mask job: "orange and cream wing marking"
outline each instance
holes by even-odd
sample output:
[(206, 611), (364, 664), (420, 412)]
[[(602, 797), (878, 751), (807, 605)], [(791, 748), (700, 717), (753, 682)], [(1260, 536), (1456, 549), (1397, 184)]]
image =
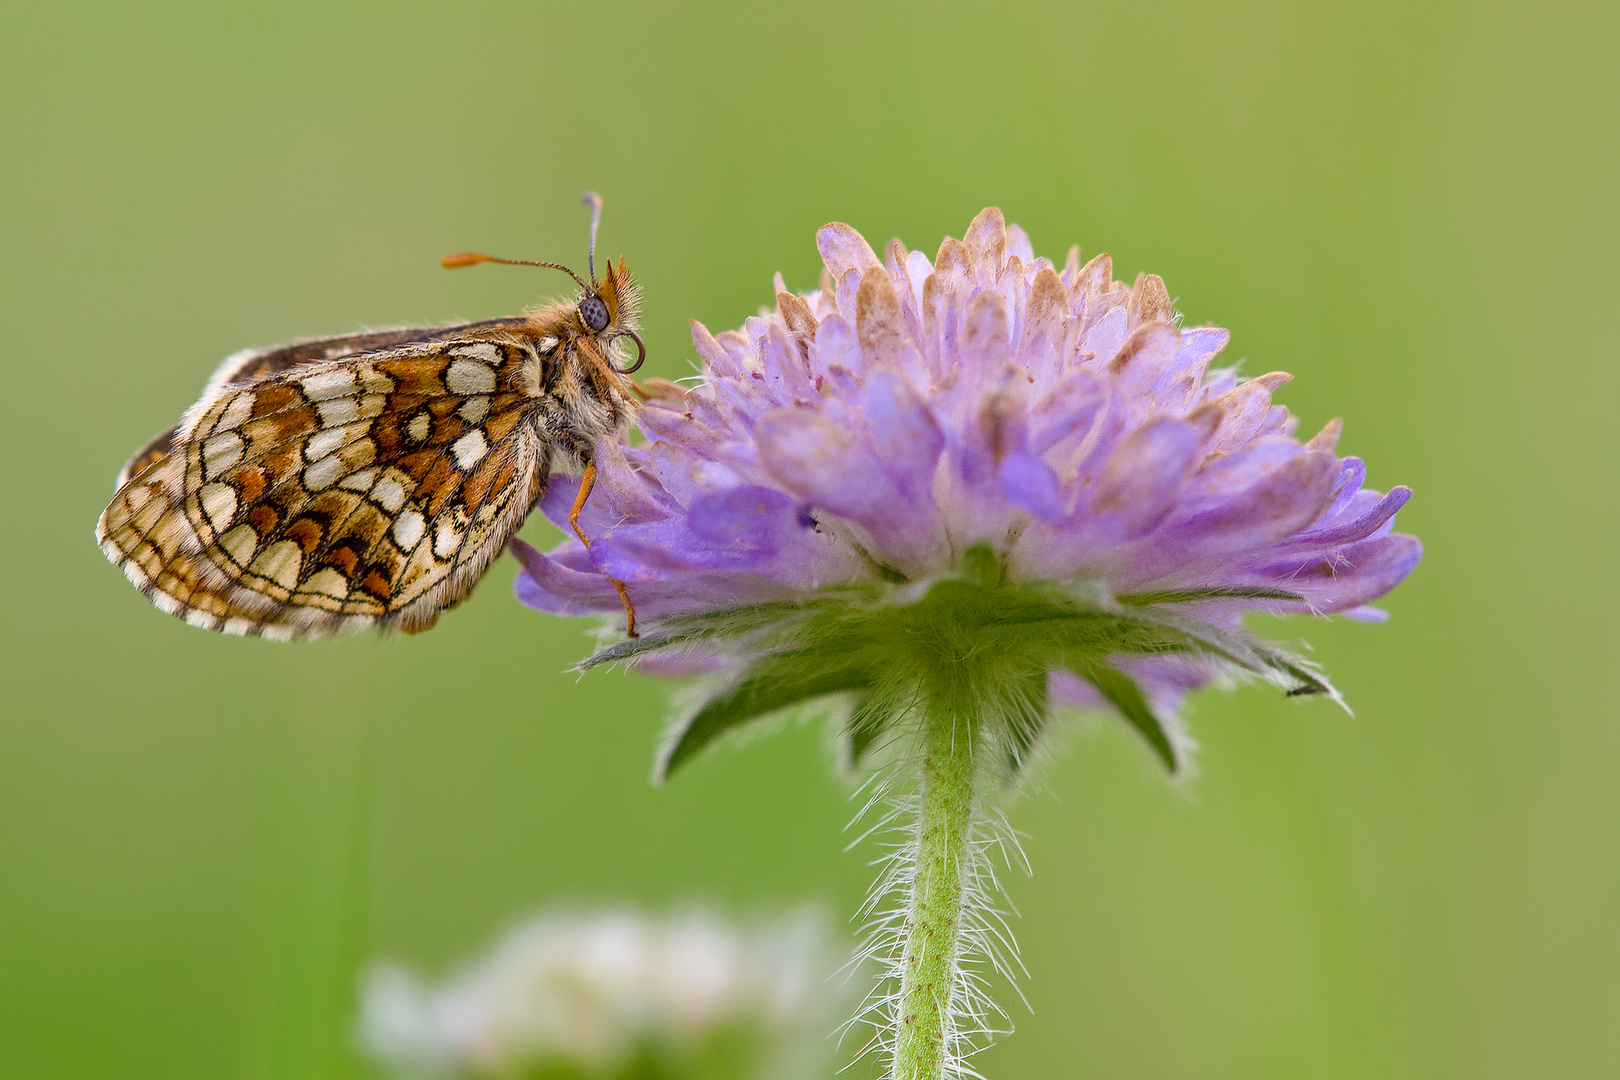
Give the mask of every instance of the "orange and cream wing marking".
[[(434, 327), (402, 327), (307, 339), (272, 347), (243, 349), (225, 358), (211, 376), (201, 396), (205, 400), (216, 396), (227, 387), (257, 382), (293, 368), (398, 347), (407, 343), (427, 341), (449, 334), (461, 334), (475, 330), (514, 329), (524, 324), (522, 318), (506, 318), (472, 324)], [(118, 475), (115, 486), (120, 487), (170, 449), (177, 431), (177, 426), (155, 437), (132, 456)]]
[[(465, 596), (544, 490), (550, 451), (536, 422), (532, 392), (540, 358), (519, 338), (490, 325), (490, 335), (434, 339), (441, 331), (386, 331), (231, 357), (181, 424), (136, 455), (96, 530), (103, 550), (157, 606), (197, 626), (279, 638), (319, 636), (379, 623), (419, 632)], [(316, 359), (347, 347), (356, 354), (343, 359)]]

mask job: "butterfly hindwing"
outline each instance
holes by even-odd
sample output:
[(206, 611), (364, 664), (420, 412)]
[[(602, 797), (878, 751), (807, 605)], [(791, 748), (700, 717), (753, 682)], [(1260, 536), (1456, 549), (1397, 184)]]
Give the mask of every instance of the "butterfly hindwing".
[(467, 593), (544, 490), (549, 453), (532, 417), (523, 372), (538, 363), (534, 353), (499, 323), (463, 327), (350, 335), (237, 355), (221, 366), (204, 397), (178, 426), (137, 455), (97, 530), (104, 549), (159, 606), (200, 626), (279, 637), (314, 636), (375, 623), (422, 630)]

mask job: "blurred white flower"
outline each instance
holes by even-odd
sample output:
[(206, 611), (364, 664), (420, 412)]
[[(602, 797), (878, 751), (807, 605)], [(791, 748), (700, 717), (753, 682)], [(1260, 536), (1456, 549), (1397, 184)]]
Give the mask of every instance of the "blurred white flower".
[(827, 978), (838, 965), (819, 919), (805, 913), (746, 932), (702, 912), (658, 920), (627, 909), (576, 914), (549, 913), (511, 931), (482, 958), (437, 986), (393, 963), (376, 964), (365, 983), (361, 1036), (368, 1050), (403, 1075), (510, 1076), (549, 1068), (592, 1077), (616, 1077), (639, 1061), (654, 1060), (666, 1075), (679, 1075), (727, 1039), (758, 1062), (737, 1075), (775, 1075), (795, 1053), (817, 1057), (834, 1001)]

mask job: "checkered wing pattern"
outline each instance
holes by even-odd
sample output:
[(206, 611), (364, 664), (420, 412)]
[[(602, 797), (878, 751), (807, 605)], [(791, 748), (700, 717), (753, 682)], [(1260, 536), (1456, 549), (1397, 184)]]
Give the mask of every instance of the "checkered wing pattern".
[(441, 611), (464, 598), (545, 489), (550, 451), (533, 407), (538, 357), (515, 335), (500, 334), (492, 323), (488, 332), (435, 341), (432, 331), (382, 331), (239, 355), (228, 360), (198, 403), (177, 428), (158, 437), (131, 460), (96, 531), (103, 550), (157, 606), (200, 627), (279, 638), (319, 636), (379, 623), (414, 632), (432, 627)]

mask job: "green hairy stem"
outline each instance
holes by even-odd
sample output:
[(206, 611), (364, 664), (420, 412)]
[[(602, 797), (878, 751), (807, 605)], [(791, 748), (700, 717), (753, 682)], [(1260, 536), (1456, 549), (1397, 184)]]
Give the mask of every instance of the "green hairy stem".
[(974, 737), (968, 722), (937, 700), (925, 720), (912, 888), (903, 934), (899, 1019), (892, 1074), (893, 1080), (940, 1080), (945, 1077), (953, 1043), (953, 1001), (957, 998), (967, 847), (975, 799)]

